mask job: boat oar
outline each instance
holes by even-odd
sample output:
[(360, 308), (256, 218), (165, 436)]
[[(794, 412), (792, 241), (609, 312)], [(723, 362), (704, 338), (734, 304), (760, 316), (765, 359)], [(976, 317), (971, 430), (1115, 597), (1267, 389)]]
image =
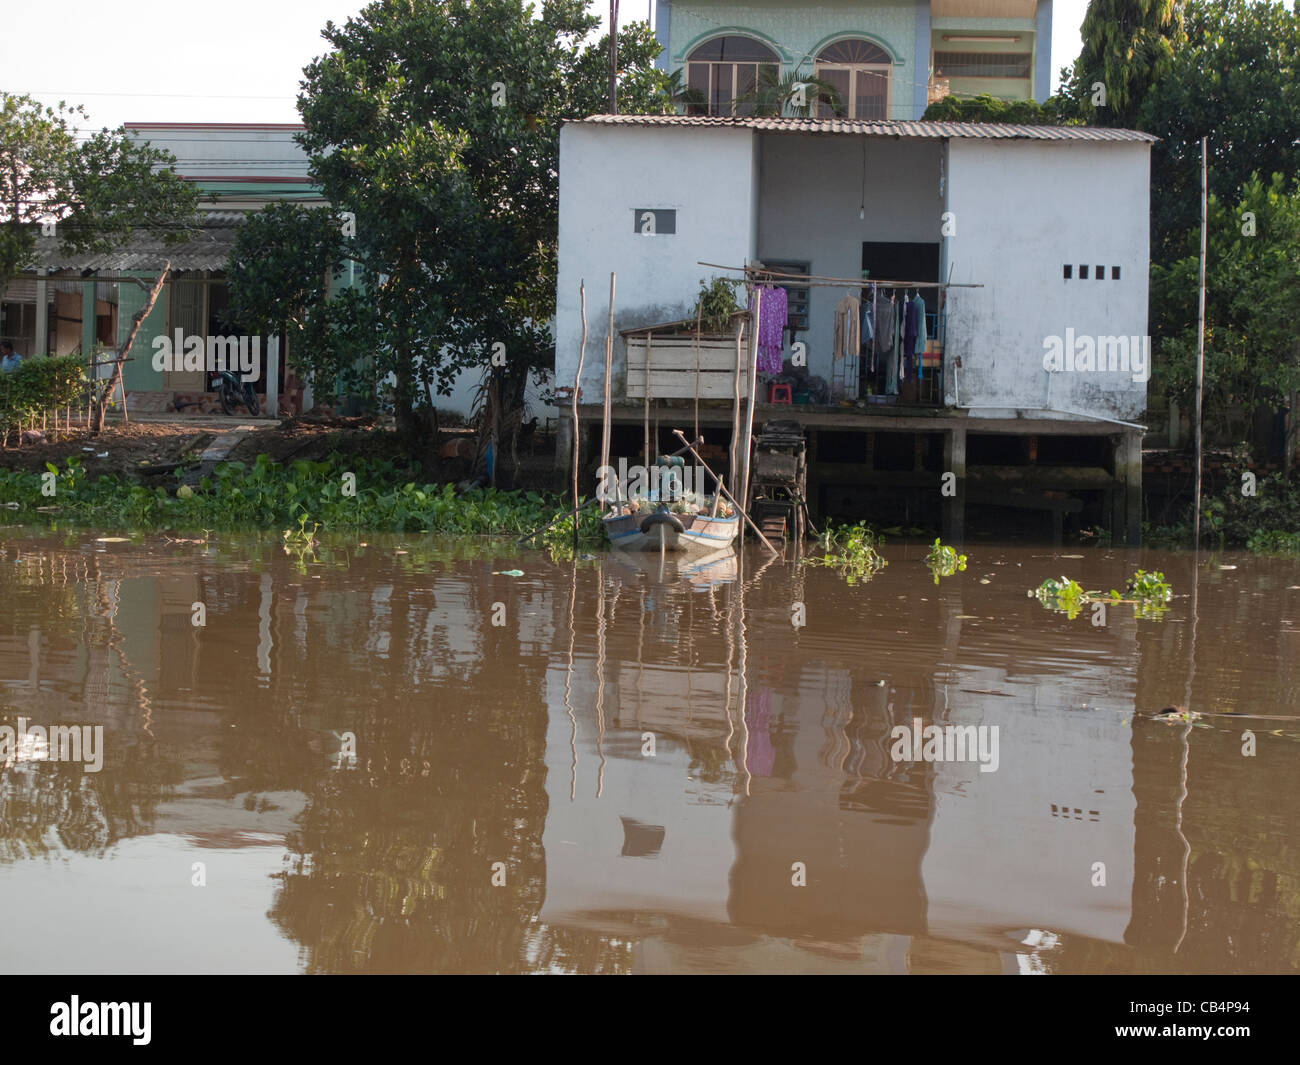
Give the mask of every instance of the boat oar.
[(702, 459), (691, 444), (686, 443), (686, 439), (680, 430), (673, 429), (673, 433), (687, 445), (683, 450), (688, 450), (705, 471), (714, 478), (718, 491), (724, 494), (744, 520), (773, 555), (780, 554), (737, 502), (734, 497), (724, 486), (721, 480)]

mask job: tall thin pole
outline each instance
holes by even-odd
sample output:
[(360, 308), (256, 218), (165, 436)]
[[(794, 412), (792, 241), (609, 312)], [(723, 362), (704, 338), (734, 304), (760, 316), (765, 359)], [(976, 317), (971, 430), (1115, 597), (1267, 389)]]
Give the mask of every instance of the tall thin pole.
[(609, 114), (618, 114), (617, 93), (617, 65), (618, 45), (617, 41), (618, 25), (618, 0), (610, 0), (609, 55)]
[(757, 383), (757, 363), (762, 312), (762, 286), (754, 285), (754, 293), (753, 336), (751, 350), (747, 357), (748, 391), (745, 424), (742, 441), (742, 452), (738, 457), (743, 470), (740, 491), (741, 509), (748, 511), (751, 454), (752, 450), (753, 425)]
[(1195, 400), (1196, 442), (1195, 510), (1194, 523), (1194, 549), (1199, 552), (1200, 538), (1203, 463), (1203, 393), (1206, 298), (1207, 232), (1207, 136), (1201, 139), (1201, 232), (1199, 278), (1197, 367)]
[[(611, 431), (610, 419), (611, 415), (611, 386), (615, 288), (615, 273), (611, 272), (608, 318), (605, 353), (601, 465), (602, 469), (609, 466)], [(605, 510), (605, 502), (601, 503), (601, 510)]]
[(578, 544), (578, 532), (579, 516), (577, 512), (579, 501), (580, 426), (579, 421), (579, 390), (587, 337), (585, 281), (580, 281), (580, 301), (582, 321), (582, 332), (579, 359), (576, 373), (572, 399), (573, 432), (572, 497), (575, 512), (573, 516), (573, 545), (576, 559)]

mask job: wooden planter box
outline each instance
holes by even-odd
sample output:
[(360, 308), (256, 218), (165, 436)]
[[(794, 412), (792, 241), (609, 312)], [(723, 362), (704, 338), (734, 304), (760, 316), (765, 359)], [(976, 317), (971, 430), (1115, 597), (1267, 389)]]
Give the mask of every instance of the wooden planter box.
[[(734, 399), (736, 374), (736, 342), (735, 335), (701, 335), (698, 341), (691, 335), (656, 335), (648, 345), (646, 336), (629, 336), (626, 341), (627, 353), (626, 398), (645, 399), (648, 376), (650, 398), (702, 399)], [(740, 386), (742, 396), (748, 393), (748, 375), (742, 370)], [(747, 334), (742, 337), (746, 358), (750, 354)], [(647, 374), (647, 353), (650, 366)]]

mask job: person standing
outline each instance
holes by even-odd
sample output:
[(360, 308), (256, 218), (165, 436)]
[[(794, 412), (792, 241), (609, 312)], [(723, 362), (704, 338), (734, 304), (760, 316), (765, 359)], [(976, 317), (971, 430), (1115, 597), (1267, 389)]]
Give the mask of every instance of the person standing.
[(15, 351), (13, 344), (8, 341), (2, 341), (0, 345), (0, 372), (8, 373), (14, 371), (21, 365), (22, 359)]

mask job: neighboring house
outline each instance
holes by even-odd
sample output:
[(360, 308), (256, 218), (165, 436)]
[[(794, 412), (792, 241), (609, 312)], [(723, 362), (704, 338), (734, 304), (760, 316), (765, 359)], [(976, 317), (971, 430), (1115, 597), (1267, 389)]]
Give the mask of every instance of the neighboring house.
[[(812, 430), (809, 496), (819, 511), (868, 517), (887, 525), (932, 522), (959, 537), (967, 504), (1035, 511), (1059, 539), (1063, 527), (1108, 527), (1116, 541), (1136, 542), (1140, 528), (1140, 447), (1147, 380), (1136, 360), (1150, 351), (1147, 330), (1150, 135), (1099, 128), (625, 114), (569, 122), (561, 132), (556, 381), (564, 387), (574, 381), (582, 332), (578, 285), (587, 285), (587, 349), (582, 383), (588, 424), (600, 418), (609, 274), (616, 273), (612, 422), (627, 424), (621, 455), (651, 417), (659, 424), (662, 400), (692, 397), (696, 365), (654, 363), (650, 397), (643, 391), (647, 347), (625, 331), (692, 318), (701, 277), (735, 278), (757, 261), (785, 274), (784, 371), (792, 372), (798, 343), (824, 400), (803, 406), (771, 406), (761, 386), (756, 422), (794, 415)], [(888, 388), (866, 353), (859, 362), (834, 356), (836, 308), (846, 294), (868, 298), (872, 279), (901, 297), (923, 296), (928, 338), (919, 375), (901, 390)], [(723, 406), (705, 403), (699, 421), (713, 445), (731, 438), (732, 388)], [(1089, 339), (1107, 371), (1077, 369), (1072, 355), (1050, 371), (1045, 354)], [(659, 450), (672, 450), (668, 429), (685, 427), (689, 411), (662, 425)]]
[[(39, 238), (37, 269), (14, 279), (3, 293), (4, 333), (24, 355), (84, 353), (121, 344), (165, 261), (171, 261), (172, 271), (160, 297), (138, 333), (123, 374), (130, 410), (163, 411), (176, 402), (210, 404), (205, 371), (156, 371), (152, 365), (153, 339), (183, 330), (186, 335), (225, 336), (232, 332), (224, 319), (229, 300), (225, 271), (240, 221), (249, 214), (281, 200), (323, 206), (324, 198), (308, 177), (308, 158), (293, 138), (301, 124), (192, 123), (126, 123), (127, 136), (173, 153), (178, 174), (201, 188), (202, 231), (191, 241), (168, 246), (160, 232), (139, 231), (126, 246), (105, 254), (64, 255), (54, 235)], [(283, 349), (268, 338), (261, 345), (256, 390), (265, 394), (284, 394), (287, 375)], [(289, 398), (305, 408), (311, 405), (310, 388)]]
[[(834, 86), (840, 94), (842, 118), (920, 120), (928, 103), (950, 94), (963, 97), (986, 93), (1008, 100), (1045, 100), (1051, 92), (1052, 0), (824, 0), (815, 6), (796, 4), (739, 4), (721, 0), (655, 0), (656, 36), (663, 49), (658, 62), (662, 70), (682, 72), (682, 84), (698, 91), (707, 103), (691, 109), (707, 115), (751, 114), (744, 98), (764, 75), (814, 76)], [(819, 117), (832, 117), (828, 106)]]

